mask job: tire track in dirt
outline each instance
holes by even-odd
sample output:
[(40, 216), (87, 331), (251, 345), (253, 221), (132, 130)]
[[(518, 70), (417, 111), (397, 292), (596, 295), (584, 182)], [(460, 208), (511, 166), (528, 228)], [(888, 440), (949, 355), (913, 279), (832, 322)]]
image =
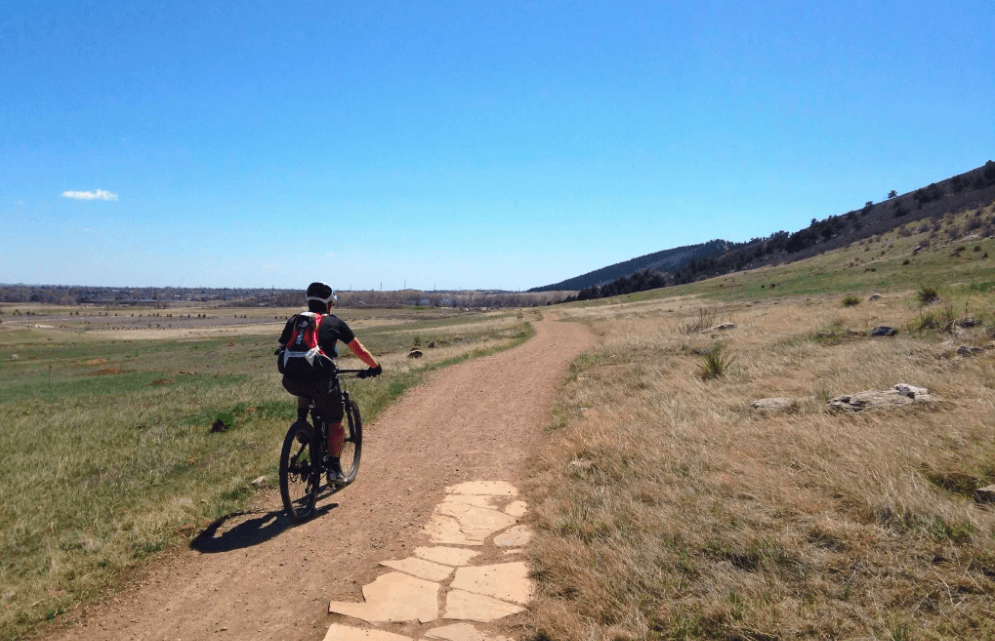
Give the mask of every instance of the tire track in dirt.
[[(329, 600), (362, 601), (361, 586), (376, 579), (381, 561), (405, 556), (428, 540), (422, 530), (434, 507), (443, 500), (445, 486), (472, 480), (505, 480), (521, 487), (528, 474), (526, 461), (538, 444), (551, 407), (570, 361), (592, 343), (586, 327), (547, 319), (536, 323), (537, 336), (518, 348), (447, 368), (408, 393), (381, 415), (377, 423), (365, 426), (363, 460), (357, 481), (337, 494), (319, 501), (317, 517), (291, 528), (276, 490), (261, 493), (255, 513), (233, 517), (202, 538), (201, 551), (183, 549), (145, 572), (139, 583), (83, 614), (70, 626), (46, 636), (51, 640), (77, 639), (124, 640), (272, 639), (281, 641), (322, 639), (336, 616), (326, 613)], [(397, 633), (418, 634), (417, 625), (390, 627)], [(519, 614), (508, 631), (525, 619)]]

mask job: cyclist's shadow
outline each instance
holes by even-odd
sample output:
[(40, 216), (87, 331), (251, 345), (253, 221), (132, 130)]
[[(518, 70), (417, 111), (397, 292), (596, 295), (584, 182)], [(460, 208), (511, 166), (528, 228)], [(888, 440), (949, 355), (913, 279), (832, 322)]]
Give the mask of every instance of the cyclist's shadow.
[[(220, 517), (205, 528), (189, 543), (192, 549), (205, 553), (222, 553), (253, 546), (269, 541), (294, 525), (283, 510), (266, 512), (237, 512)], [(218, 534), (227, 521), (249, 514), (260, 514), (255, 518), (250, 518)], [(337, 502), (317, 506), (312, 519), (317, 518), (338, 506)]]

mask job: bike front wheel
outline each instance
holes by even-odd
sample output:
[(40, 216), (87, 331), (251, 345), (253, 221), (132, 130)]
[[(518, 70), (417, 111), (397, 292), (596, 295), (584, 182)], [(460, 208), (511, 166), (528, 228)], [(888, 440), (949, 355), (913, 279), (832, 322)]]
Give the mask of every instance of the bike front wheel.
[(358, 406), (355, 400), (350, 398), (346, 404), (345, 411), (345, 419), (343, 423), (344, 433), (344, 447), (340, 458), (342, 471), (346, 484), (352, 483), (357, 475), (360, 463), (362, 447), (362, 424)]
[(313, 428), (306, 422), (300, 421), (292, 424), (285, 437), (280, 457), (279, 474), (281, 497), (288, 516), (295, 522), (300, 522), (312, 516), (314, 512), (320, 478), (316, 463), (317, 456), (313, 449)]

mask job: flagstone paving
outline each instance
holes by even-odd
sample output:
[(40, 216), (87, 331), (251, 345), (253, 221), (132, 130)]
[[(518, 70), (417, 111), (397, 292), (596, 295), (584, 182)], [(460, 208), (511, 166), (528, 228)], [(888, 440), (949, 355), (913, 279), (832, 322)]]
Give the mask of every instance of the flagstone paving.
[(501, 564), (473, 567), (466, 567), (458, 568), (450, 587), (522, 605), (527, 604), (531, 599), (531, 586), (528, 576), (528, 568), (524, 562), (513, 562)]
[(361, 619), (368, 622), (405, 621), (417, 620), (423, 623), (438, 619), (438, 592), (441, 587), (439, 583), (424, 580), (399, 572), (394, 572), (378, 577), (374, 582), (363, 587), (364, 603), (338, 602), (330, 602), (329, 611)]
[(415, 549), (415, 555), (420, 558), (439, 564), (453, 566), (460, 566), (469, 564), (475, 557), (479, 556), (480, 552), (461, 548), (456, 548), (440, 546), (434, 547), (419, 547)]
[(522, 525), (518, 525), (507, 530), (494, 537), (493, 544), (498, 547), (520, 547), (528, 544), (532, 537), (531, 530), (526, 526)]
[[(473, 565), (475, 559), (489, 549), (490, 558), (500, 550), (505, 556), (520, 553), (532, 536), (527, 526), (515, 525), (528, 511), (525, 502), (515, 499), (519, 492), (510, 484), (500, 481), (476, 481), (446, 488), (446, 498), (435, 509), (424, 529), (426, 536), (436, 545), (417, 547), (412, 557), (385, 560), (380, 564), (393, 570), (363, 587), (364, 603), (331, 602), (328, 611), (359, 619), (367, 623), (410, 622), (430, 623), (439, 620), (440, 592), (444, 603), (443, 619), (464, 621), (459, 623), (433, 627), (417, 638), (453, 641), (511, 641), (465, 622), (489, 623), (523, 611), (534, 591), (526, 563), (519, 561)], [(336, 623), (329, 628), (324, 641), (416, 641), (410, 637), (386, 631)]]
[(438, 582), (442, 581), (450, 577), (454, 571), (453, 567), (436, 563), (418, 558), (409, 557), (401, 560), (390, 560), (382, 562), (381, 565), (387, 567), (409, 574), (422, 579)]
[(338, 624), (333, 624), (329, 629), (323, 641), (412, 641), (409, 637), (384, 631), (376, 630), (364, 630)]
[(481, 622), (490, 622), (523, 611), (523, 607), (508, 603), (488, 596), (472, 593), (467, 591), (454, 589), (449, 591), (447, 595), (446, 607), (443, 618), (448, 619), (469, 620)]
[(443, 639), (447, 641), (512, 641), (510, 638), (502, 636), (492, 636), (480, 631), (472, 625), (467, 623), (458, 623), (433, 629), (425, 634), (425, 638), (432, 639)]

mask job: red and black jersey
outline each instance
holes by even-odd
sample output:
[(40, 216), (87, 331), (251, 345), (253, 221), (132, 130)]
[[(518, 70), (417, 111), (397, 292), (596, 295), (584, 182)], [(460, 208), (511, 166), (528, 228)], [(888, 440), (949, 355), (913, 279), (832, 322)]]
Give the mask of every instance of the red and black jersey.
[[(355, 339), (355, 335), (344, 321), (332, 314), (323, 314), (319, 328), (319, 338), (318, 345), (321, 350), (330, 356), (336, 355), (336, 342), (341, 341), (345, 344), (349, 344)], [(288, 320), (279, 339), (279, 344), (286, 345), (291, 341), (294, 330), (297, 314)]]

